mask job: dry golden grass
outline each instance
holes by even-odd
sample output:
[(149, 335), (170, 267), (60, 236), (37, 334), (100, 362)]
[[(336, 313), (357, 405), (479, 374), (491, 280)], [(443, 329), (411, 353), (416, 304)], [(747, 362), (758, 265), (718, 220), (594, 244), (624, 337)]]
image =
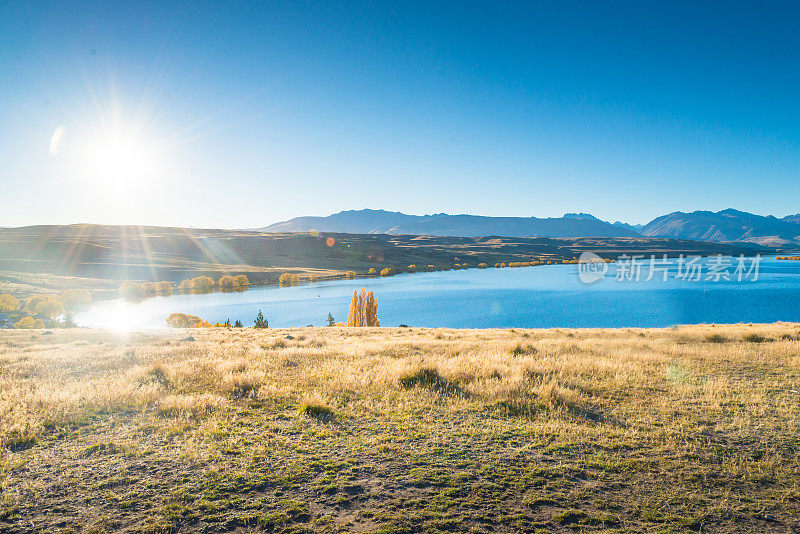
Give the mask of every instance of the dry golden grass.
[[(559, 530), (680, 531), (784, 531), (800, 528), (800, 325), (778, 324), (688, 327), (646, 330), (486, 330), (330, 328), (255, 331), (214, 329), (126, 335), (85, 330), (0, 333), (0, 531), (196, 531), (506, 531)], [(181, 341), (190, 333), (197, 341)]]

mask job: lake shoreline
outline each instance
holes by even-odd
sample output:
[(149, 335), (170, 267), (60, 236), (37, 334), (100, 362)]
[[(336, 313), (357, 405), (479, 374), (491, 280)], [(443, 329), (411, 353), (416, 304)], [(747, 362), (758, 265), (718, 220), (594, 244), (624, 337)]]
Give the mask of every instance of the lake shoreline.
[[(671, 263), (668, 269), (669, 280), (617, 280), (623, 275), (624, 265), (610, 263), (602, 280), (595, 283), (583, 283), (576, 265), (544, 265), (537, 269), (469, 269), (344, 280), (324, 281), (287, 287), (258, 288), (238, 293), (214, 293), (152, 298), (133, 305), (114, 301), (97, 302), (90, 312), (75, 316), (79, 325), (109, 328), (118, 320), (135, 327), (159, 328), (170, 313), (183, 313), (197, 316), (211, 323), (240, 320), (248, 326), (260, 309), (273, 327), (299, 327), (322, 324), (330, 312), (338, 322), (344, 321), (352, 293), (364, 287), (373, 291), (378, 299), (380, 323), (388, 327), (403, 324), (422, 327), (477, 328), (592, 328), (663, 327), (688, 324), (709, 324), (768, 323), (800, 320), (800, 311), (793, 303), (800, 298), (800, 263), (776, 261), (768, 258), (760, 262), (762, 271), (759, 279), (707, 281), (679, 279), (681, 264)], [(715, 258), (703, 258), (697, 267), (712, 272)]]

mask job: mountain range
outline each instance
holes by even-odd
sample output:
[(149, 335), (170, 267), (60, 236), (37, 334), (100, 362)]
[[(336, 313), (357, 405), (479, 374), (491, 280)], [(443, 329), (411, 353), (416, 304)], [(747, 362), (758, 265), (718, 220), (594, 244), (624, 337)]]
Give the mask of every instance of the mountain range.
[(494, 217), (470, 215), (451, 215), (444, 213), (425, 215), (411, 215), (381, 210), (364, 209), (345, 211), (323, 217), (308, 216), (295, 218), (257, 229), (268, 232), (301, 232), (316, 231), (361, 234), (381, 234), (479, 237), (488, 236), (569, 238), (574, 237), (652, 237), (714, 242), (749, 243), (782, 248), (800, 246), (800, 213), (780, 218), (758, 215), (733, 209), (718, 211), (675, 212), (661, 216), (644, 225), (633, 225), (618, 221), (611, 223), (599, 219), (588, 213), (568, 213), (559, 218), (515, 217)]
[(516, 237), (634, 237), (638, 234), (630, 229), (617, 227), (586, 214), (568, 214), (560, 218), (488, 217), (484, 216), (436, 214), (419, 216), (387, 211), (366, 209), (355, 211), (345, 211), (325, 217), (300, 217), (268, 226), (258, 230), (270, 232), (296, 232), (316, 231), (361, 234), (395, 234), (474, 237), (494, 235)]

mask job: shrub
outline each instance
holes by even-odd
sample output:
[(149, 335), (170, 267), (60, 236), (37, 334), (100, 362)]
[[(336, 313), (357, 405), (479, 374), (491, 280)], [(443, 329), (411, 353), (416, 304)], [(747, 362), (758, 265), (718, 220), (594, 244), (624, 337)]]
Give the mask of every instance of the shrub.
[(321, 404), (304, 402), (299, 406), (298, 410), (300, 414), (323, 421), (328, 421), (334, 419), (335, 415), (332, 409), (325, 405)]
[(436, 369), (430, 368), (421, 368), (399, 377), (398, 381), (401, 387), (405, 389), (411, 389), (417, 387), (439, 392), (445, 394), (451, 394), (462, 395), (465, 393), (459, 387), (440, 375)]
[(179, 287), (180, 291), (185, 293), (189, 293), (192, 291), (193, 287), (193, 280), (191, 279), (187, 279), (180, 282)]
[(193, 328), (202, 326), (205, 322), (199, 317), (181, 313), (172, 313), (166, 320), (167, 325), (173, 328)]
[(712, 334), (708, 336), (707, 335), (706, 341), (712, 343), (725, 343), (727, 339), (723, 336), (719, 334)]
[(47, 300), (40, 302), (35, 306), (34, 311), (35, 315), (44, 316), (42, 317), (52, 318), (60, 316), (64, 314), (64, 308), (61, 302), (62, 301), (52, 298)]
[(535, 347), (531, 345), (525, 346), (520, 345), (522, 344), (518, 344), (512, 348), (510, 352), (514, 356), (519, 356), (531, 354), (535, 354), (537, 352)]
[(161, 385), (163, 387), (170, 387), (170, 381), (165, 367), (159, 361), (150, 365), (146, 372), (138, 379), (138, 382), (142, 384), (147, 384), (149, 383)]
[(216, 282), (211, 277), (207, 276), (201, 276), (193, 279), (192, 286), (193, 291), (199, 293), (207, 293), (212, 291)]
[(164, 296), (169, 296), (173, 294), (173, 287), (171, 282), (167, 281), (161, 281), (156, 284), (156, 290), (157, 294)]
[(239, 375), (230, 379), (230, 395), (237, 398), (243, 398), (254, 397), (263, 384), (259, 379), (249, 376), (243, 376)]
[(136, 301), (156, 295), (157, 289), (157, 284), (150, 282), (143, 282), (139, 283), (135, 282), (124, 282), (120, 287), (119, 291), (121, 298), (131, 301)]
[(478, 266), (479, 269), (484, 269), (488, 268), (488, 264), (484, 263), (479, 263)]
[(373, 275), (377, 274), (377, 270), (373, 267), (374, 268), (370, 268), (368, 272), (369, 275)]
[(235, 284), (235, 280), (233, 276), (227, 275), (223, 275), (217, 282), (220, 289), (229, 289), (233, 288)]
[(412, 273), (416, 272), (417, 268), (415, 264), (410, 264), (406, 269), (407, 272)]
[(92, 301), (91, 293), (87, 290), (83, 289), (74, 289), (72, 290), (68, 290), (62, 293), (61, 298), (64, 310), (67, 312), (74, 313), (88, 310), (91, 307)]
[(23, 307), (23, 311), (30, 315), (38, 315), (50, 318), (64, 314), (63, 304), (59, 298), (53, 295), (33, 295), (27, 299)]
[(291, 273), (283, 273), (279, 278), (279, 285), (283, 287), (291, 286), (297, 284), (299, 280), (299, 276), (295, 274)]
[(759, 334), (755, 333), (751, 333), (744, 336), (743, 340), (747, 342), (758, 343), (764, 342), (769, 340), (767, 338)]
[(383, 276), (390, 276), (394, 274), (392, 268), (385, 268), (380, 271), (380, 275)]
[(18, 321), (13, 325), (15, 329), (41, 329), (45, 328), (44, 322), (40, 319), (35, 319), (27, 315)]
[(27, 299), (22, 309), (25, 313), (31, 314), (35, 313), (35, 309), (38, 304), (46, 301), (53, 298), (51, 295), (33, 295)]
[(356, 277), (356, 273), (353, 271), (348, 271), (345, 273), (345, 277), (348, 279), (353, 279)]
[(210, 276), (202, 276), (184, 280), (181, 282), (179, 287), (182, 292), (187, 293), (198, 293), (196, 294), (208, 293), (212, 291), (215, 285), (215, 281)]
[(247, 276), (243, 274), (240, 274), (234, 277), (234, 285), (237, 287), (245, 287), (251, 285)]
[(435, 271), (437, 266), (430, 264), (428, 265), (427, 266), (427, 270), (430, 271)]
[(16, 311), (21, 305), (20, 301), (13, 296), (9, 294), (0, 295), (0, 312), (9, 313)]

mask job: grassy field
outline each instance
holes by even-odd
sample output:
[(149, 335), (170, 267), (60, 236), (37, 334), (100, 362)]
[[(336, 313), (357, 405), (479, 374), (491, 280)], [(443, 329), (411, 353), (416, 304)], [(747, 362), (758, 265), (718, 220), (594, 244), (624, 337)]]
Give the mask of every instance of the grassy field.
[(0, 532), (210, 531), (405, 532), (620, 531), (785, 532), (800, 528), (800, 324), (771, 325), (704, 326), (646, 330), (490, 330), (317, 328), (255, 331), (210, 329), (127, 335), (84, 330), (1, 332), (0, 338)]

